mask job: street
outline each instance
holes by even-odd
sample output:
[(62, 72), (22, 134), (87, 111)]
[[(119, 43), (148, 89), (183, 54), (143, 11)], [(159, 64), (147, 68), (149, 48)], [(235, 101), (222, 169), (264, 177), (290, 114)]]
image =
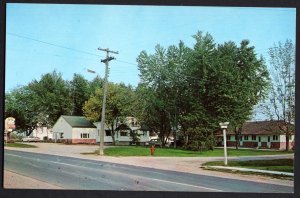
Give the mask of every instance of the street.
[(4, 169), (27, 176), (55, 185), (59, 186), (65, 189), (92, 190), (121, 190), (154, 191), (190, 191), (213, 192), (248, 192), (269, 193), (273, 192), (286, 193), (293, 193), (293, 187), (280, 185), (270, 184), (258, 182), (224, 178), (219, 177), (179, 172), (168, 170), (162, 170), (136, 166), (84, 159), (26, 152), (9, 150), (5, 150), (4, 155)]

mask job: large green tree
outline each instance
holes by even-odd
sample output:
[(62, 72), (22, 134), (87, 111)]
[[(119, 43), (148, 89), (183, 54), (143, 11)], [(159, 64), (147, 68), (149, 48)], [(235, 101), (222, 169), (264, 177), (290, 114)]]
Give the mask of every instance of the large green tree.
[(193, 48), (186, 47), (182, 41), (178, 46), (171, 46), (166, 49), (158, 45), (154, 54), (149, 56), (144, 50), (137, 59), (139, 66), (141, 81), (141, 86), (146, 93), (147, 99), (144, 106), (149, 108), (145, 117), (146, 122), (152, 122), (160, 133), (161, 139), (168, 135), (171, 128), (180, 128), (185, 138), (185, 144), (205, 145), (211, 148), (211, 144), (207, 142), (198, 144), (196, 139), (208, 140), (211, 142), (213, 136), (212, 132), (219, 128), (218, 122), (229, 121), (231, 124), (231, 128), (239, 128), (251, 115), (253, 107), (263, 98), (268, 87), (268, 73), (266, 67), (262, 58), (257, 58), (253, 47), (249, 45), (249, 41), (245, 40), (238, 46), (232, 42), (227, 42), (217, 46), (211, 35), (199, 32), (194, 36), (195, 42)]
[[(108, 83), (107, 96), (106, 106), (105, 113), (105, 122), (110, 129), (114, 145), (115, 143), (115, 129), (118, 123), (124, 120), (125, 117), (131, 115), (131, 110), (134, 103), (133, 98), (133, 90), (129, 85), (128, 87), (123, 84)], [(91, 95), (91, 97), (84, 103), (83, 110), (84, 114), (87, 118), (93, 122), (101, 120), (102, 104), (103, 94), (103, 89), (96, 89), (95, 93)]]
[(78, 74), (74, 74), (72, 81), (70, 82), (72, 91), (71, 90), (71, 95), (73, 102), (74, 109), (72, 114), (76, 116), (81, 116), (83, 115), (83, 111), (82, 109), (85, 101), (89, 100), (90, 92), (95, 89), (94, 88), (90, 88), (90, 86), (88, 82), (82, 75)]
[(42, 75), (40, 80), (34, 80), (27, 85), (16, 89), (11, 92), (6, 94), (5, 101), (5, 114), (16, 118), (16, 126), (18, 131), (26, 131), (29, 136), (35, 128), (39, 126), (52, 126), (57, 120), (61, 115), (70, 115), (72, 111), (73, 107), (70, 92), (70, 86), (67, 82), (63, 80), (61, 74), (55, 71), (53, 72)]

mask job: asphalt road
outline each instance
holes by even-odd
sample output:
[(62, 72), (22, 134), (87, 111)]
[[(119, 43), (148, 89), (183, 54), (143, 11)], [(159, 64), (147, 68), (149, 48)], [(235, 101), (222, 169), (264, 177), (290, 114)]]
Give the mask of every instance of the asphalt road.
[(286, 193), (293, 193), (293, 187), (255, 182), (209, 176), (163, 170), (126, 165), (91, 160), (34, 153), (20, 151), (4, 150), (4, 169), (11, 171), (59, 186), (66, 189), (87, 190), (110, 190), (167, 191), (190, 191), (213, 192), (248, 192), (269, 193), (273, 192)]

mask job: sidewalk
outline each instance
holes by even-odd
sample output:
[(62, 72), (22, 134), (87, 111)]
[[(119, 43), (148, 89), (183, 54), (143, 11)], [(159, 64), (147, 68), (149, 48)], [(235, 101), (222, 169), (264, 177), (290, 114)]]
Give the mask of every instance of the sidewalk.
[(35, 179), (25, 176), (19, 174), (6, 170), (4, 170), (4, 189), (47, 189), (63, 189), (59, 186), (58, 186), (51, 184)]
[(275, 175), (288, 176), (294, 177), (294, 173), (284, 172), (275, 171), (261, 170), (257, 169), (243, 168), (239, 167), (219, 166), (204, 166), (204, 168), (222, 169), (231, 170), (235, 170), (245, 172), (252, 172), (263, 173)]
[[(88, 155), (84, 155), (80, 153), (93, 152), (99, 147), (96, 145), (70, 145), (47, 143), (28, 143), (30, 144), (38, 146), (38, 148), (21, 148), (5, 147), (5, 150), (17, 150), (21, 151), (37, 153), (54, 155), (70, 157), (100, 161), (143, 167), (181, 172), (204, 175), (235, 179), (251, 181), (255, 181), (263, 183), (280, 184), (280, 185), (293, 186), (293, 181), (276, 179), (259, 175), (251, 175), (247, 176), (229, 173), (206, 170), (200, 168), (203, 163), (210, 161), (223, 160), (223, 157), (153, 157), (149, 156), (143, 157), (114, 157), (110, 156)], [(274, 158), (274, 156), (252, 156), (250, 157), (229, 157), (228, 160), (236, 159), (240, 159), (245, 160), (256, 158)], [(290, 155), (283, 155), (277, 156), (280, 158), (290, 158), (294, 156)]]

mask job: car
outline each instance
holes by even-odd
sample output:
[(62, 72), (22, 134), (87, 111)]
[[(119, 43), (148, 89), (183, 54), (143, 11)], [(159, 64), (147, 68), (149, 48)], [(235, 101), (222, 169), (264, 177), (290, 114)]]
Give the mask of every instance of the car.
[(162, 142), (160, 140), (156, 139), (152, 139), (149, 141), (149, 145), (162, 146)]
[(40, 142), (41, 141), (39, 137), (24, 137), (23, 139), (22, 137), (22, 142)]

